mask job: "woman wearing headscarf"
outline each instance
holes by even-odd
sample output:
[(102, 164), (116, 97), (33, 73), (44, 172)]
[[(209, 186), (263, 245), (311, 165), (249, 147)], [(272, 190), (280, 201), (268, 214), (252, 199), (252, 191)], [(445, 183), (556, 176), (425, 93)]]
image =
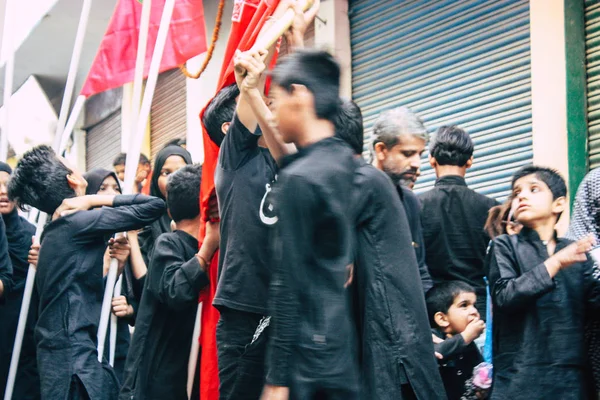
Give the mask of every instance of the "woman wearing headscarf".
[[(147, 268), (156, 240), (162, 233), (171, 232), (171, 219), (166, 210), (163, 215), (151, 225), (145, 228), (138, 234), (133, 233), (129, 236), (132, 247), (132, 260), (135, 281), (133, 289), (137, 300), (141, 299), (141, 295)], [(151, 180), (150, 195), (161, 198), (166, 201), (166, 188), (168, 176), (186, 165), (192, 165), (192, 159), (190, 153), (182, 147), (175, 145), (170, 145), (160, 150), (156, 156)], [(139, 241), (140, 255), (135, 250)]]
[[(113, 299), (113, 313), (119, 317), (117, 325), (117, 340), (115, 352), (114, 371), (120, 381), (122, 380), (125, 362), (129, 348), (131, 337), (128, 324), (134, 326), (135, 318), (135, 309), (137, 309), (137, 303), (134, 298), (132, 285), (133, 279), (131, 267), (128, 263), (123, 270), (123, 295), (117, 298)], [(94, 169), (85, 174), (84, 177), (88, 183), (86, 190), (86, 195), (120, 195), (122, 192), (116, 173), (103, 169)], [(110, 263), (110, 258), (107, 251), (104, 261), (104, 274), (107, 274)], [(107, 336), (105, 346), (105, 357), (109, 359), (109, 344), (110, 332)], [(125, 304), (123, 312), (116, 311), (115, 304)]]
[[(570, 224), (566, 237), (573, 240), (578, 240), (591, 234), (595, 237), (596, 243), (600, 243), (600, 167), (589, 172), (581, 183), (577, 192)], [(585, 330), (585, 335), (588, 357), (593, 377), (594, 387), (590, 389), (593, 393), (590, 398), (597, 398), (600, 393), (600, 316), (590, 314), (588, 314)], [(594, 270), (593, 275), (596, 279), (600, 279), (600, 270), (598, 265), (594, 263)]]
[[(12, 264), (14, 285), (13, 290), (6, 297), (5, 305), (0, 306), (0, 394), (4, 393), (21, 306), (28, 269), (28, 253), (32, 245), (32, 241), (36, 228), (25, 219), (19, 215), (14, 203), (8, 199), (7, 187), (12, 171), (11, 167), (6, 163), (0, 162), (0, 212), (6, 228), (6, 235), (9, 257)], [(36, 312), (35, 307), (31, 307), (28, 317), (13, 395), (14, 399), (40, 399), (39, 375), (37, 369), (35, 346), (33, 338), (33, 329), (36, 319)]]

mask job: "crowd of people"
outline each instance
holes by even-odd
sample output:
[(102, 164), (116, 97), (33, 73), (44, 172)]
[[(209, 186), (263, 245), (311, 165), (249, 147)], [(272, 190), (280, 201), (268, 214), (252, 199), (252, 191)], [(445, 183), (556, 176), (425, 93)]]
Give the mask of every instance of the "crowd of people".
[[(328, 52), (303, 49), (302, 37), (310, 17), (297, 19), (287, 40), (294, 52), (279, 60), (270, 74), (270, 90), (265, 98), (266, 69), (273, 50), (237, 52), (234, 59), (236, 83), (221, 89), (204, 110), (202, 121), (211, 139), (220, 147), (213, 194), (206, 215), (201, 212), (201, 165), (194, 164), (182, 141), (170, 143), (151, 161), (141, 156), (133, 195), (121, 195), (125, 155), (115, 158), (114, 171), (96, 169), (83, 174), (45, 145), (25, 152), (15, 169), (0, 163), (0, 390), (5, 387), (29, 262), (38, 269), (13, 399), (187, 399), (189, 362), (199, 297), (213, 282), (217, 289), (212, 304), (221, 314), (215, 331), (202, 333), (215, 337), (220, 399), (278, 400), (293, 399), (596, 399), (600, 386), (600, 273), (590, 255), (600, 232), (600, 171), (592, 171), (579, 188), (568, 238), (557, 236), (556, 223), (568, 211), (566, 181), (553, 169), (532, 165), (515, 172), (507, 200), (502, 204), (469, 188), (464, 177), (474, 161), (474, 144), (468, 132), (455, 125), (439, 127), (431, 138), (421, 119), (406, 106), (384, 111), (373, 125), (372, 162), (363, 160), (363, 122), (360, 108), (350, 100), (340, 98), (340, 66)], [(99, 363), (97, 336), (101, 305), (111, 258), (117, 259), (124, 292), (112, 300), (112, 312), (118, 317), (115, 359), (111, 367), (107, 350)], [(432, 189), (417, 196), (413, 191), (426, 147), (437, 179)], [(33, 238), (35, 227), (17, 212), (32, 206), (52, 217), (40, 238)], [(211, 274), (211, 260), (218, 257), (218, 274)], [(200, 398), (197, 381), (191, 398)]]

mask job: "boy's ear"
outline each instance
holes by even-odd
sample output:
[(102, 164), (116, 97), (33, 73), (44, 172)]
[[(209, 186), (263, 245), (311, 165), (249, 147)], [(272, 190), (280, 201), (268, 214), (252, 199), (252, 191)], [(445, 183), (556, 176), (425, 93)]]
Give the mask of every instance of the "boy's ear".
[(441, 312), (437, 312), (434, 316), (434, 320), (435, 322), (439, 327), (444, 329), (448, 327), (450, 324), (448, 320), (447, 315)]
[(231, 123), (232, 122), (225, 122), (221, 125), (221, 129), (223, 134), (227, 134), (229, 127)]
[(435, 169), (437, 165), (437, 161), (434, 156), (429, 155), (429, 163), (432, 168)]
[(566, 208), (566, 196), (562, 196), (553, 201), (552, 210), (553, 214), (559, 214), (564, 212)]
[(468, 169), (472, 167), (473, 163), (473, 156), (471, 156), (467, 161), (465, 165), (465, 168)]
[(385, 160), (387, 153), (387, 149), (386, 145), (382, 142), (379, 142), (374, 145), (375, 154), (376, 153), (377, 160), (381, 161)]
[(81, 187), (82, 183), (82, 181), (77, 177), (73, 174), (67, 174), (66, 177), (68, 184), (70, 187), (72, 189), (77, 192), (77, 189)]

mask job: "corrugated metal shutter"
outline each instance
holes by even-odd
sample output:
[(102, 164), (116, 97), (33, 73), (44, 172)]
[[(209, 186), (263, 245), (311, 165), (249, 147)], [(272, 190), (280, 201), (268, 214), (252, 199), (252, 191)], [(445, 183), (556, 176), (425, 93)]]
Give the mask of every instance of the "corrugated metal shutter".
[(151, 110), (151, 157), (154, 158), (157, 152), (168, 142), (177, 138), (185, 138), (187, 134), (186, 105), (186, 79), (179, 69), (173, 69), (160, 74), (158, 80)]
[(586, 54), (587, 86), (588, 121), (589, 149), (589, 160), (591, 169), (600, 166), (600, 0), (586, 0), (585, 5), (585, 20)]
[(97, 124), (87, 130), (86, 139), (86, 168), (88, 171), (95, 168), (104, 168), (112, 171), (112, 163), (115, 157), (120, 153), (121, 149), (120, 135), (121, 131), (121, 110), (119, 109)]
[[(352, 53), (353, 97), (362, 109), (365, 121), (366, 135), (365, 146), (370, 140), (372, 124), (381, 112), (404, 104), (420, 115), (431, 134), (441, 125), (456, 124), (467, 130), (473, 138), (476, 148), (474, 165), (467, 174), (467, 181), (472, 189), (500, 199), (507, 195), (510, 188), (510, 177), (517, 168), (532, 161), (529, 7), (528, 0), (495, 1), (414, 0), (410, 1), (382, 0), (356, 0), (351, 2), (350, 16)], [(435, 180), (435, 175), (424, 156), (422, 174), (417, 183), (416, 191), (420, 192), (430, 189)]]

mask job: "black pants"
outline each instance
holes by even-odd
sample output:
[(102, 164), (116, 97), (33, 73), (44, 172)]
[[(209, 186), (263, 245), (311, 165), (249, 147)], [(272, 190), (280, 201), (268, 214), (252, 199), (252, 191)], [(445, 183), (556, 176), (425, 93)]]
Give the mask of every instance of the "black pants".
[(216, 332), (218, 356), (219, 377), (220, 381), (219, 391), (221, 400), (259, 400), (265, 381), (265, 355), (269, 332), (268, 319), (258, 314), (250, 313), (229, 309), (222, 309)]

